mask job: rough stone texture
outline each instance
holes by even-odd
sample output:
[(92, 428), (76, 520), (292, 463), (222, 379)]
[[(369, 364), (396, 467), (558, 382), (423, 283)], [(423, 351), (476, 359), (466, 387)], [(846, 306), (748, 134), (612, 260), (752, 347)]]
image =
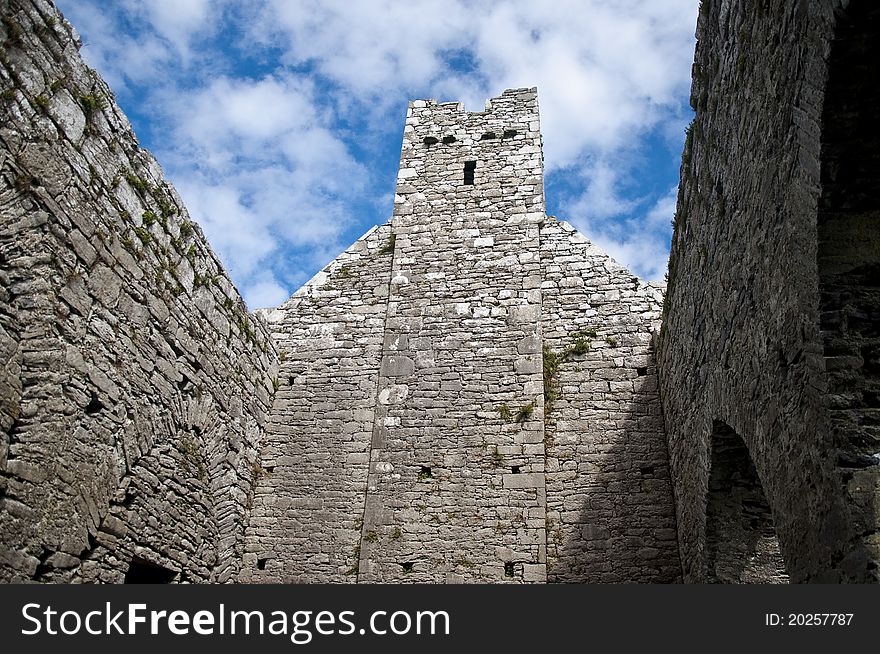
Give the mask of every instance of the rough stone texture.
[[(396, 346), (383, 354), (358, 581), (544, 581), (546, 573), (544, 467), (539, 318), (541, 305), (538, 224), (545, 216), (538, 108), (535, 90), (514, 90), (490, 101), (483, 113), (466, 113), (460, 104), (413, 101), (408, 109), (392, 223), (395, 245), (385, 339)], [(504, 424), (495, 407), (506, 403), (521, 421)], [(474, 161), (473, 184), (465, 184), (467, 161)], [(412, 361), (405, 370), (398, 363)]]
[(257, 484), (240, 580), (247, 582), (355, 582), (357, 574), (371, 440), (373, 428), (392, 256), (387, 244), (391, 228), (387, 225), (369, 232), (277, 309), (265, 313), (273, 339), (281, 353), (278, 387), (261, 457), (262, 474)]
[(875, 3), (855, 2), (704, 1), (700, 10), (692, 102), (697, 113), (685, 146), (663, 327), (658, 353), (685, 581), (705, 580), (709, 561), (718, 554), (705, 532), (713, 424), (722, 423), (742, 439), (756, 471), (755, 482), (766, 497), (790, 581), (877, 581), (880, 546), (877, 533), (878, 456), (876, 387), (878, 230), (877, 91), (875, 87), (879, 15)]
[(141, 150), (105, 85), (81, 61), (74, 31), (46, 0), (0, 1), (0, 580), (83, 581), (470, 582), (708, 581), (719, 582), (877, 581), (880, 466), (880, 294), (878, 93), (880, 10), (868, 1), (703, 0), (700, 9), (692, 102), (697, 113), (685, 146), (667, 293), (632, 276), (564, 222), (545, 215), (540, 128), (535, 89), (508, 90), (479, 113), (426, 99), (410, 103), (392, 220), (372, 230), (275, 311), (252, 317), (150, 154)]
[(226, 581), (235, 578), (241, 559), (258, 443), (273, 391), (274, 348), (260, 320), (252, 319), (197, 226), (190, 222), (177, 193), (163, 178), (157, 162), (140, 147), (105, 84), (80, 60), (78, 35), (50, 3), (37, 0), (1, 0), (0, 11), (0, 357), (0, 581), (123, 581), (133, 560), (131, 576), (154, 574), (174, 581)]
[(829, 75), (823, 111), (821, 190), (817, 222), (820, 326), (826, 366), (827, 402), (833, 442), (851, 516), (853, 530), (864, 538), (875, 579), (880, 551), (878, 500), (880, 493), (880, 156), (880, 136), (876, 127), (880, 122), (880, 87), (864, 81), (880, 79), (880, 7), (854, 1), (846, 12), (838, 17), (829, 63)]
[[(282, 306), (267, 314), (282, 360), (280, 382), (261, 462), (268, 474), (259, 481), (241, 581), (414, 582), (674, 581), (680, 577), (671, 489), (651, 338), (658, 324), (662, 291), (639, 281), (566, 224), (545, 215), (540, 131), (535, 89), (517, 89), (489, 101), (485, 112), (465, 113), (460, 104), (418, 100), (409, 106), (392, 222), (369, 233)], [(547, 373), (548, 356), (566, 360), (555, 373)], [(551, 415), (547, 393), (556, 398)], [(578, 354), (566, 351), (579, 341)]]
[(566, 223), (550, 219), (541, 227), (541, 247), (543, 304), (541, 320), (545, 367), (558, 360), (558, 374), (548, 379), (549, 409), (545, 404), (545, 439), (547, 463), (548, 575), (552, 582), (668, 582), (680, 580), (681, 568), (678, 552), (666, 439), (660, 402), (652, 334), (658, 327), (663, 292), (657, 284), (646, 284), (619, 265)]

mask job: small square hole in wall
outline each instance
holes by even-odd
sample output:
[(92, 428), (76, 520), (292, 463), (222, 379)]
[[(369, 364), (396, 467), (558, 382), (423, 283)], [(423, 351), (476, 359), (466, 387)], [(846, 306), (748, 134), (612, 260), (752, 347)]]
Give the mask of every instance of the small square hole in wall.
[(258, 559), (256, 567), (260, 570), (265, 570), (266, 568), (267, 563), (269, 559), (265, 558)]
[(93, 415), (99, 413), (104, 407), (104, 406), (97, 397), (93, 394), (90, 401), (85, 409), (85, 413), (89, 415)]
[(644, 467), (640, 467), (640, 474), (643, 476), (648, 476), (653, 475), (654, 471), (654, 467), (652, 466), (642, 466)]
[(444, 136), (442, 140), (444, 144), (449, 144), (453, 143), (457, 140), (455, 136), (450, 135), (448, 136)]
[(428, 136), (423, 139), (423, 143), (429, 146), (438, 143), (438, 139), (432, 136)]
[(521, 471), (521, 467), (519, 466), (512, 466), (511, 468), (511, 472), (514, 474), (519, 474)]
[(414, 562), (404, 562), (403, 561), (402, 566), (403, 571), (408, 573), (413, 571), (414, 566)]
[(508, 578), (514, 577), (514, 562), (509, 562), (504, 564), (504, 576)]
[(476, 161), (466, 161), (464, 164), (464, 185), (474, 185), (476, 164)]
[(418, 475), (418, 480), (426, 480), (432, 478), (432, 471), (431, 467), (427, 466), (421, 466)]
[(647, 374), (647, 367), (639, 367), (638, 366), (637, 371), (638, 376), (646, 376)]

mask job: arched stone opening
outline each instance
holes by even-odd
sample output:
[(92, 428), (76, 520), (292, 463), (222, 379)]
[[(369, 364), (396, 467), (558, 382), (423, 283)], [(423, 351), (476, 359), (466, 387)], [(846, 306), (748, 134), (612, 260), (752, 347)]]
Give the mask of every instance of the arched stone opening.
[(713, 425), (711, 444), (711, 462), (706, 511), (706, 582), (711, 583), (785, 583), (789, 581), (769, 505), (756, 470), (744, 441), (727, 424), (717, 421)]

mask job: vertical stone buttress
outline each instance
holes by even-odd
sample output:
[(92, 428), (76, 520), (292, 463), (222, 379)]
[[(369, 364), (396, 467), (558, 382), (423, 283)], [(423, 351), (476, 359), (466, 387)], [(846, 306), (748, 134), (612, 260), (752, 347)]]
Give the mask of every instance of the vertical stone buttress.
[(358, 575), (360, 582), (439, 581), (539, 582), (546, 580), (546, 558), (542, 375), (541, 370), (539, 224), (544, 219), (543, 166), (536, 89), (517, 89), (489, 101), (484, 112), (465, 113), (461, 104), (416, 100), (408, 108), (392, 223), (393, 264), (370, 455), (370, 467)]

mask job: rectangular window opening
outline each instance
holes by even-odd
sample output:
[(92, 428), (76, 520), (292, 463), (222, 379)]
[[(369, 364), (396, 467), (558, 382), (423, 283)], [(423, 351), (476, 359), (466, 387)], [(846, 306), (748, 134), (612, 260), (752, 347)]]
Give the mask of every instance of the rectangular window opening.
[(464, 165), (464, 185), (474, 185), (474, 181), (476, 165), (477, 161), (466, 161)]

